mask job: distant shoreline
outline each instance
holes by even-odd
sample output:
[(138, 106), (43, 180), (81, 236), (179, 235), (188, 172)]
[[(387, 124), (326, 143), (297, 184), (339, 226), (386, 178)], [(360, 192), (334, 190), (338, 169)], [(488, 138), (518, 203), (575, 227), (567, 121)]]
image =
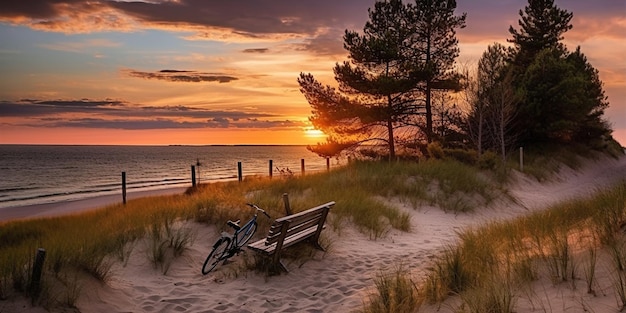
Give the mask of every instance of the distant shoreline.
[(190, 144), (162, 144), (164, 145), (150, 144), (143, 145), (137, 144), (130, 144), (126, 145), (122, 144), (48, 144), (26, 143), (20, 144), (6, 143), (6, 144), (0, 142), (0, 146), (65, 146), (69, 147), (76, 146), (92, 146), (115, 147), (123, 146), (134, 147), (306, 147), (310, 144), (200, 144), (196, 145)]
[[(116, 194), (110, 195), (99, 196), (77, 200), (20, 206), (0, 208), (0, 223), (13, 220), (59, 216), (94, 210), (103, 208), (107, 206), (122, 203), (122, 194)], [(168, 195), (183, 194), (189, 187), (175, 187), (173, 188), (168, 188), (152, 190), (131, 192), (127, 193), (127, 200), (142, 198), (146, 197)]]

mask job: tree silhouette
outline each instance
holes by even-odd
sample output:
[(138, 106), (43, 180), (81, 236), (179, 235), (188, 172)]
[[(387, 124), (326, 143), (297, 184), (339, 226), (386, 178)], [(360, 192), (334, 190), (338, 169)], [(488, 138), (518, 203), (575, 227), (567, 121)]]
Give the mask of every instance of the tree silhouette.
[[(436, 89), (459, 89), (458, 77), (451, 70), (458, 51), (454, 28), (464, 26), (465, 16), (457, 17), (452, 15), (456, 5), (456, 1), (416, 1), (415, 5), (403, 4), (401, 0), (377, 1), (374, 8), (368, 10), (369, 20), (365, 25), (362, 33), (346, 30), (344, 37), (344, 48), (349, 52), (349, 60), (335, 65), (334, 72), (338, 88), (323, 85), (310, 74), (301, 73), (298, 79), (300, 89), (313, 109), (310, 119), (314, 126), (329, 135), (327, 143), (309, 148), (315, 152), (331, 153), (334, 149), (329, 148), (343, 149), (367, 142), (384, 143), (391, 159), (395, 157), (397, 140), (404, 144), (415, 141), (418, 134), (425, 133), (428, 141), (432, 140), (433, 116), (430, 100), (430, 91)], [(426, 124), (422, 122), (425, 116)]]
[(559, 42), (563, 39), (563, 34), (574, 27), (570, 23), (574, 13), (566, 11), (555, 6), (553, 0), (529, 0), (527, 5), (524, 9), (519, 11), (520, 19), (518, 23), (521, 29), (517, 30), (510, 26), (509, 31), (514, 38), (507, 40), (515, 45), (515, 49), (513, 62), (518, 66), (525, 67), (529, 66), (539, 52), (545, 49), (554, 49), (565, 50), (564, 46)]
[(531, 144), (537, 142), (579, 142), (586, 145), (609, 136), (611, 131), (602, 116), (608, 104), (598, 74), (578, 48), (573, 53), (569, 53), (561, 41), (565, 32), (572, 28), (571, 21), (573, 14), (555, 6), (552, 0), (530, 0), (522, 13), (520, 9), (519, 31), (510, 26), (509, 32), (514, 36), (508, 41), (515, 44), (510, 56), (513, 66), (513, 81), (522, 97), (517, 112), (518, 133), (522, 144)]
[(459, 54), (458, 42), (455, 29), (465, 27), (466, 13), (455, 17), (456, 1), (452, 0), (416, 0), (415, 5), (412, 9), (412, 20), (415, 25), (415, 35), (419, 42), (418, 51), (420, 63), (419, 64), (427, 74), (422, 86), (425, 97), (425, 114), (426, 120), (425, 131), (428, 142), (433, 142), (433, 117), (431, 95), (433, 89), (442, 90), (460, 90), (459, 75), (453, 70), (455, 61)]
[[(413, 65), (418, 61), (414, 52), (416, 46), (414, 32), (410, 24), (408, 7), (399, 0), (383, 2), (376, 2), (374, 9), (368, 10), (370, 19), (365, 25), (362, 34), (346, 30), (344, 37), (344, 47), (349, 53), (349, 61), (336, 64), (334, 70), (335, 78), (339, 85), (338, 90), (329, 86), (324, 86), (313, 78), (311, 74), (301, 74), (298, 80), (302, 91), (313, 109), (310, 119), (314, 126), (330, 135), (326, 146), (346, 147), (367, 142), (384, 142), (388, 149), (390, 158), (395, 157), (395, 132), (403, 127), (402, 121), (409, 115), (417, 113), (419, 108), (414, 99), (415, 87), (423, 74)], [(318, 145), (317, 150), (323, 150), (323, 146)]]

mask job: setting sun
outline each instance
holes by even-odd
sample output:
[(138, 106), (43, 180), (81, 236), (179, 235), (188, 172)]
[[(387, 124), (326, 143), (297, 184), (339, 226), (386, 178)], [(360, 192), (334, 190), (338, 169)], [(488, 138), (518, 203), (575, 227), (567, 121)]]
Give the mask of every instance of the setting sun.
[(313, 128), (308, 128), (306, 129), (305, 130), (305, 136), (309, 138), (322, 138), (326, 137), (326, 134), (320, 130)]

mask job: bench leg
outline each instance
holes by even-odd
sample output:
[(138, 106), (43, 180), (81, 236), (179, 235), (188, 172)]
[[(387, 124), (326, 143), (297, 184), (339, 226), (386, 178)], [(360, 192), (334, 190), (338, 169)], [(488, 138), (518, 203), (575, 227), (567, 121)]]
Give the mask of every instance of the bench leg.
[(272, 265), (287, 273), (289, 272), (287, 268), (280, 258), (280, 251), (277, 250), (274, 254), (271, 259), (272, 261)]
[(316, 249), (325, 252), (326, 250), (320, 245), (318, 240), (313, 240), (315, 239), (311, 238), (310, 239), (306, 241)]
[(279, 260), (278, 263), (279, 267), (280, 265), (281, 270), (285, 272), (285, 273), (289, 273), (288, 269), (287, 268), (281, 260)]

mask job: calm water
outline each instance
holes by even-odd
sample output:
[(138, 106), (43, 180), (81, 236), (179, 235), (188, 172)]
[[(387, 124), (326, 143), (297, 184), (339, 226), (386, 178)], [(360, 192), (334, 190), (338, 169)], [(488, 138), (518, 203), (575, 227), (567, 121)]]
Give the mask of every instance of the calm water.
[[(276, 169), (289, 169), (297, 175), (301, 170), (301, 159), (305, 160), (305, 171), (318, 171), (326, 169), (326, 160), (310, 152), (303, 146), (55, 146), (33, 145), (0, 145), (0, 208), (82, 199), (97, 196), (121, 193), (121, 173), (126, 172), (127, 192), (176, 187), (191, 187), (191, 165), (201, 164), (197, 168), (197, 179), (201, 182), (237, 179), (237, 162), (242, 162), (243, 175), (269, 175), (269, 160), (273, 160), (274, 176), (281, 175)], [(336, 166), (337, 160), (331, 160), (331, 167)]]

